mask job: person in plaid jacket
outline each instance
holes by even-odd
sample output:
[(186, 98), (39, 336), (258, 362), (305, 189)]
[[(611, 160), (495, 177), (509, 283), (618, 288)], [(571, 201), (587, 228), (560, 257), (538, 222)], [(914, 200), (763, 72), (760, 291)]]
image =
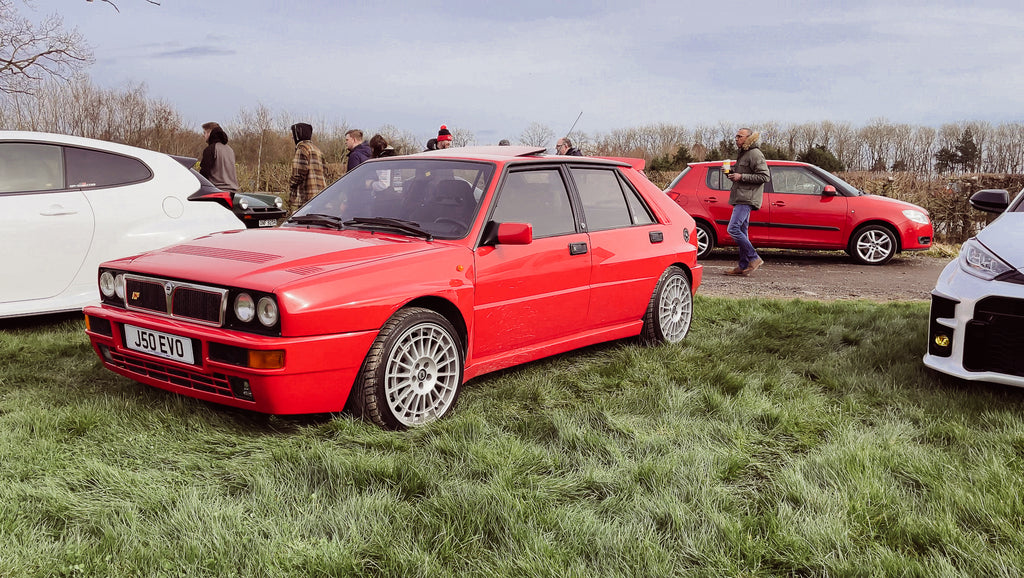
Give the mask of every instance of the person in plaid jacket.
[(291, 126), (292, 135), (296, 145), (295, 154), (292, 165), (292, 172), (290, 180), (290, 207), (292, 212), (321, 192), (327, 186), (325, 166), (322, 153), (318, 147), (312, 142), (312, 125), (305, 123), (298, 123)]

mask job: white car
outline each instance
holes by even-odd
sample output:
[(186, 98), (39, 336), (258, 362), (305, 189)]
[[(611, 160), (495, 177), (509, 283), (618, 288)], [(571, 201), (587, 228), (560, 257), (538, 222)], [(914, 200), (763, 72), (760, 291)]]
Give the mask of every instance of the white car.
[(0, 237), (3, 243), (3, 269), (0, 275), (0, 318), (78, 310), (99, 298), (96, 282), (98, 263), (122, 256), (137, 254), (214, 232), (245, 228), (235, 215), (215, 202), (190, 202), (189, 197), (200, 190), (200, 182), (187, 167), (167, 154), (86, 138), (34, 132), (0, 131)]
[(990, 382), (1020, 387), (1024, 387), (1024, 189), (1011, 203), (1006, 190), (983, 190), (974, 194), (970, 201), (975, 208), (1002, 214), (975, 236), (963, 244), (958, 258), (943, 270), (932, 293), (928, 351), (924, 358), (925, 365), (937, 371), (967, 380)]

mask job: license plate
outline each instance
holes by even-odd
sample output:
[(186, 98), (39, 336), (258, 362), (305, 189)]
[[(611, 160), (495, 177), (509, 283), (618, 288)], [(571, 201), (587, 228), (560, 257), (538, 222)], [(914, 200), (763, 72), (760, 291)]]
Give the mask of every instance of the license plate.
[(188, 364), (194, 364), (194, 359), (191, 339), (146, 329), (125, 324), (124, 328), (125, 334), (125, 346), (132, 350), (142, 352)]
[(262, 219), (258, 221), (258, 227), (273, 227), (277, 226), (277, 219)]

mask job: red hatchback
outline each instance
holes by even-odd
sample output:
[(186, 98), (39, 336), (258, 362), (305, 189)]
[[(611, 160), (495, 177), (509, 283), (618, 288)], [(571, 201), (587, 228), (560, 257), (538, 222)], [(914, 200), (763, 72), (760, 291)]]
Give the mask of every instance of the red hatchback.
[(679, 342), (687, 334), (692, 316), (693, 294), (701, 280), (694, 221), (642, 175), (642, 160), (542, 156), (543, 148), (479, 146), (364, 162), (305, 205), (281, 227), (220, 233), (99, 266), (100, 304), (85, 308), (88, 336), (105, 367), (139, 382), (197, 398), (273, 414), (335, 412), (348, 405), (361, 415), (385, 427), (400, 428), (432, 422), (450, 410), (463, 383), (481, 374), (604, 341), (639, 335), (645, 342)]
[[(887, 263), (897, 252), (928, 249), (932, 245), (933, 227), (926, 210), (914, 204), (863, 192), (830, 173), (813, 165), (791, 161), (767, 160), (772, 179), (765, 185), (763, 204), (760, 209), (751, 213), (749, 237), (755, 247), (836, 250), (844, 250), (861, 264), (878, 265)], [(699, 258), (705, 258), (714, 247), (736, 245), (726, 231), (732, 209), (728, 202), (732, 182), (724, 177), (720, 162), (691, 163), (664, 191), (697, 221)]]

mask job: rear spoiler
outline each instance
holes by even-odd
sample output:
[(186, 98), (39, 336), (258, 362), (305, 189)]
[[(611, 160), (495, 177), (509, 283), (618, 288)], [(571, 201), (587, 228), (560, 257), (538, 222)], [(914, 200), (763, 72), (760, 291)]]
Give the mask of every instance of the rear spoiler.
[(187, 169), (193, 168), (197, 161), (196, 158), (174, 155), (169, 155)]
[(637, 171), (644, 171), (646, 164), (646, 160), (642, 158), (602, 156), (597, 158), (608, 159), (630, 165)]

